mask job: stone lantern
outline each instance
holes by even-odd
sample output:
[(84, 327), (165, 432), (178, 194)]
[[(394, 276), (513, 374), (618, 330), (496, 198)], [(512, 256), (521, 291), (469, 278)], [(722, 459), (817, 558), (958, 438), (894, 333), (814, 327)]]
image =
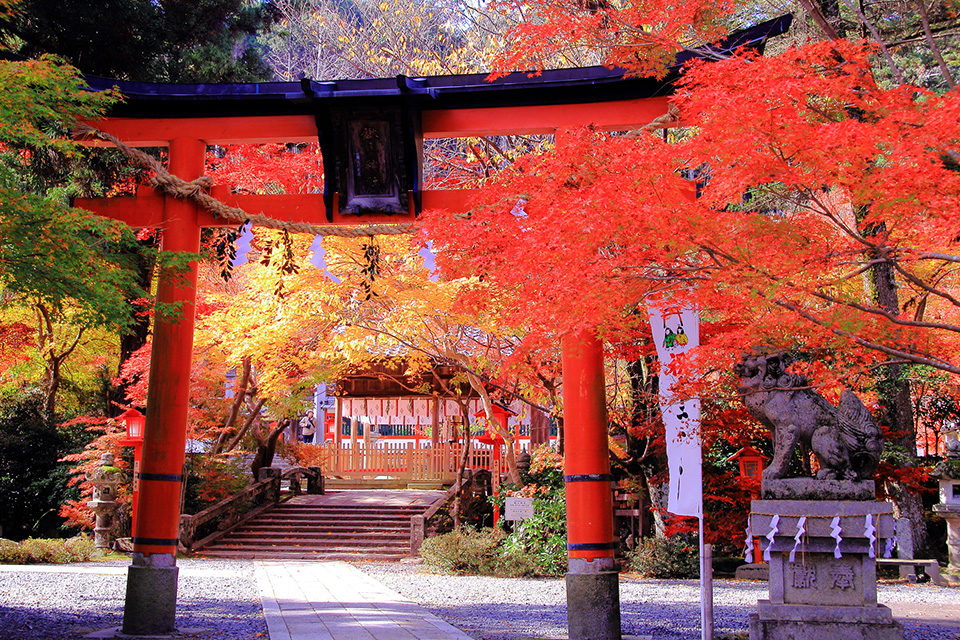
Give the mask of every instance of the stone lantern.
[(947, 542), (949, 557), (949, 571), (960, 573), (960, 437), (960, 431), (954, 430), (946, 434), (946, 458), (936, 466), (933, 474), (939, 478), (941, 503), (933, 507), (934, 511), (947, 522)]
[(123, 479), (121, 470), (114, 465), (114, 455), (108, 451), (101, 455), (100, 467), (87, 477), (93, 486), (92, 499), (86, 504), (95, 514), (94, 540), (96, 548), (107, 550), (110, 546), (110, 532), (113, 526), (114, 517), (119, 505), (116, 500), (117, 488)]

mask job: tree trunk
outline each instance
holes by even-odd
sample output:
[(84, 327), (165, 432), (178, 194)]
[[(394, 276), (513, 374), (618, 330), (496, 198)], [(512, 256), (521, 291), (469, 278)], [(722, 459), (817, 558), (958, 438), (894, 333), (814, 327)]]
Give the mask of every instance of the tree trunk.
[[(135, 315), (132, 323), (126, 333), (120, 336), (120, 350), (117, 374), (121, 372), (123, 366), (130, 356), (146, 344), (150, 334), (151, 324), (149, 315)], [(150, 291), (155, 261), (153, 257), (147, 255), (145, 250), (136, 251), (137, 284), (145, 293)], [(122, 407), (126, 402), (126, 394), (128, 387), (135, 383), (134, 379), (116, 386), (112, 387), (106, 415), (114, 417), (122, 413)], [(140, 242), (146, 248), (157, 248), (157, 239)]]
[(257, 449), (252, 462), (251, 467), (254, 479), (259, 478), (259, 469), (271, 466), (275, 454), (277, 442), (284, 431), (292, 422), (289, 418), (284, 418), (279, 422), (277, 427), (269, 434), (265, 440), (258, 439)]
[[(888, 427), (892, 443), (901, 448), (909, 461), (909, 466), (916, 466), (916, 436), (910, 384), (905, 367), (900, 364), (891, 364), (878, 369), (877, 388), (879, 405), (878, 420)], [(888, 493), (894, 502), (896, 516), (909, 520), (913, 533), (914, 554), (919, 549), (926, 548), (928, 535), (921, 496), (900, 483), (888, 483)], [(871, 280), (877, 305), (890, 313), (899, 314), (900, 308), (893, 268), (888, 263), (877, 263), (871, 270)]]
[(472, 444), (469, 409), (469, 402), (461, 397), (456, 400), (460, 408), (464, 427), (464, 442), (463, 453), (458, 467), (457, 476), (457, 484), (458, 490), (454, 501), (453, 518), (455, 529), (460, 527), (462, 501), (461, 500), (464, 472), (469, 459)]
[[(660, 538), (666, 535), (666, 519), (669, 487), (668, 468), (665, 449), (652, 431), (661, 432), (663, 428), (658, 399), (658, 378), (652, 374), (650, 366), (653, 362), (653, 357), (632, 361), (626, 365), (630, 381), (633, 404), (631, 415), (631, 427), (628, 433), (628, 451), (632, 458), (636, 460), (646, 486), (651, 506), (655, 535)], [(638, 437), (638, 432), (647, 432), (642, 437)]]
[(220, 453), (223, 448), (227, 438), (235, 423), (239, 415), (240, 410), (246, 398), (247, 390), (251, 375), (252, 367), (250, 357), (244, 357), (242, 361), (242, 370), (241, 377), (237, 386), (234, 390), (234, 398), (228, 415), (225, 420), (221, 431), (211, 451), (214, 455)]

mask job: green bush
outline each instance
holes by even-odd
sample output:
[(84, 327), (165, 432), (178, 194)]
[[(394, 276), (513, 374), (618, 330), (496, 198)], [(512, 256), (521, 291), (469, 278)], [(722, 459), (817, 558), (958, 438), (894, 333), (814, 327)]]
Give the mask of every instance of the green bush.
[(533, 561), (535, 575), (550, 576), (564, 575), (567, 568), (567, 552), (565, 494), (562, 487), (551, 489), (534, 499), (534, 517), (516, 522), (503, 543), (504, 552), (525, 555)]
[(451, 573), (483, 573), (490, 569), (499, 555), (498, 547), (503, 533), (493, 529), (486, 529), (479, 531), (466, 528), (461, 528), (445, 534), (426, 539), (420, 549), (420, 554), (426, 564), (439, 571)]
[(30, 538), (19, 543), (9, 540), (0, 540), (0, 564), (22, 564), (83, 562), (91, 560), (97, 553), (93, 540), (86, 537), (78, 537), (69, 539), (52, 539)]
[(699, 558), (698, 545), (685, 535), (677, 534), (670, 538), (657, 537), (646, 540), (629, 554), (628, 558), (631, 570), (645, 577), (664, 579), (677, 578), (696, 578), (699, 574)]

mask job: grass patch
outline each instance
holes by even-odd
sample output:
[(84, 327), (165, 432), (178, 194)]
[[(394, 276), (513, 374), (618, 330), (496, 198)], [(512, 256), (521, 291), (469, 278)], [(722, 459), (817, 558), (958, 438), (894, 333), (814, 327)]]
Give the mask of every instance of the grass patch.
[(57, 564), (126, 557), (112, 552), (103, 552), (95, 548), (93, 540), (87, 537), (77, 537), (68, 539), (55, 539), (29, 538), (20, 542), (0, 538), (0, 564)]

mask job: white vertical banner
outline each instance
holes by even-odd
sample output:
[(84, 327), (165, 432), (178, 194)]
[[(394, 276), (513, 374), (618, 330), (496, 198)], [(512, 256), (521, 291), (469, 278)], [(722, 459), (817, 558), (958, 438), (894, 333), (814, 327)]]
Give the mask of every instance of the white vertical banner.
[(669, 484), (668, 511), (677, 515), (702, 517), (702, 469), (700, 427), (700, 399), (694, 398), (678, 402), (674, 396), (677, 378), (670, 369), (674, 357), (678, 354), (687, 352), (699, 346), (699, 313), (693, 308), (671, 309), (650, 305), (649, 312), (653, 337), (661, 364), (659, 380), (660, 404), (665, 429), (669, 474)]

